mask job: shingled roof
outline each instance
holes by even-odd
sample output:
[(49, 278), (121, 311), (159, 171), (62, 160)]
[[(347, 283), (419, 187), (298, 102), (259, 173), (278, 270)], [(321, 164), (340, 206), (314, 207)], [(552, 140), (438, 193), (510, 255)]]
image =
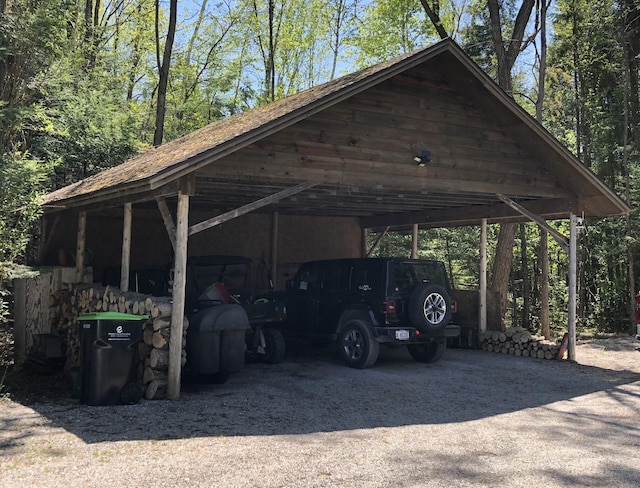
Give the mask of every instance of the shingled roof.
[(198, 161), (205, 155), (213, 157), (238, 149), (267, 134), (292, 123), (366, 88), (370, 85), (389, 77), (421, 61), (423, 57), (433, 55), (435, 51), (446, 48), (446, 43), (397, 57), (387, 61), (273, 102), (215, 122), (177, 139), (150, 150), (119, 165), (45, 195), (45, 205), (119, 186), (128, 186), (146, 183), (176, 168)]

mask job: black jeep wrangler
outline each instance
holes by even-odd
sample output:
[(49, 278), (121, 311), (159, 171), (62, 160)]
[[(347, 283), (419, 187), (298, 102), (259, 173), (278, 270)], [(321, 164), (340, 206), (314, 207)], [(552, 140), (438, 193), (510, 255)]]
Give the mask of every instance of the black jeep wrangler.
[(406, 345), (412, 357), (421, 362), (435, 362), (441, 357), (446, 347), (446, 338), (459, 336), (459, 326), (449, 324), (455, 306), (450, 297), (450, 285), (444, 265), (438, 261), (395, 258), (353, 258), (308, 262), (301, 265), (294, 279), (287, 282), (287, 326), (284, 330), (285, 335), (320, 341), (337, 341), (340, 354), (348, 366), (355, 368), (371, 367), (377, 361), (380, 345)]

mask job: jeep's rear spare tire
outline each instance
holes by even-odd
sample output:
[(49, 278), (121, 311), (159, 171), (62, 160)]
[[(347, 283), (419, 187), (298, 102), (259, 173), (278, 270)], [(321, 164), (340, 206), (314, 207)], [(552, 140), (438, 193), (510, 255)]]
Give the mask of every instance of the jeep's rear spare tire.
[(338, 339), (339, 352), (342, 358), (349, 367), (361, 369), (371, 367), (376, 361), (379, 354), (379, 344), (375, 339), (368, 323), (361, 319), (351, 319), (345, 324), (340, 333)]
[(408, 307), (409, 317), (413, 325), (421, 331), (427, 333), (441, 330), (449, 321), (451, 317), (451, 301), (449, 295), (442, 286), (430, 283), (421, 283), (416, 286), (412, 292)]

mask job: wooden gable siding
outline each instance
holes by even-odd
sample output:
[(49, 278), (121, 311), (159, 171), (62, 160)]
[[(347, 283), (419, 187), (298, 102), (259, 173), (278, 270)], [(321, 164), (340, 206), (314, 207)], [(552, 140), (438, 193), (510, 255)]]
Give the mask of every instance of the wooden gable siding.
[[(548, 170), (517, 141), (512, 138), (443, 76), (422, 66), (392, 78), (213, 163), (198, 172), (198, 195), (210, 194), (214, 200), (224, 191), (219, 182), (226, 178), (246, 179), (263, 186), (275, 185), (269, 191), (277, 191), (275, 181), (318, 180), (325, 185), (280, 203), (281, 211), (299, 213), (319, 205), (328, 214), (364, 216), (495, 203), (497, 193), (525, 194), (530, 198), (568, 199), (572, 194), (560, 186)], [(417, 167), (412, 157), (423, 150), (431, 151), (433, 161), (423, 168)]]

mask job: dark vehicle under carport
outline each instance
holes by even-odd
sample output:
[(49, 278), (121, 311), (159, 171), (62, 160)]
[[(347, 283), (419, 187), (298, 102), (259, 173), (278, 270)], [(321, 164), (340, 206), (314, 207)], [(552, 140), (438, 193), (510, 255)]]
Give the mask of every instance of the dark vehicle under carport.
[(285, 353), (284, 338), (278, 327), (286, 318), (284, 303), (262, 294), (253, 294), (250, 290), (251, 259), (240, 256), (223, 256), (212, 255), (189, 258), (187, 264), (186, 311), (189, 324), (187, 331), (187, 371), (196, 375), (207, 377), (210, 381), (218, 383), (226, 381), (231, 373), (238, 371), (244, 363), (244, 358), (273, 364), (281, 361)]

